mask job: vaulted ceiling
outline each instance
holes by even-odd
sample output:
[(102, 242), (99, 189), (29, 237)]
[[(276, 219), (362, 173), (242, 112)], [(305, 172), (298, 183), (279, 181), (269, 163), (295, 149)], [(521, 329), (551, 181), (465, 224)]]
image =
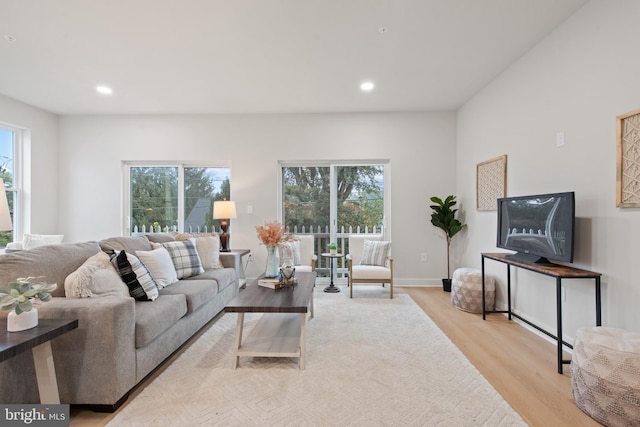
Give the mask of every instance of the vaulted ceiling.
[[(0, 0), (0, 93), (57, 114), (167, 114), (356, 112), (434, 110), (455, 110), (586, 3), (587, 0), (105, 0)], [(373, 81), (375, 88), (367, 93), (359, 89), (362, 81)], [(110, 95), (97, 94), (95, 87), (103, 84), (113, 89)]]

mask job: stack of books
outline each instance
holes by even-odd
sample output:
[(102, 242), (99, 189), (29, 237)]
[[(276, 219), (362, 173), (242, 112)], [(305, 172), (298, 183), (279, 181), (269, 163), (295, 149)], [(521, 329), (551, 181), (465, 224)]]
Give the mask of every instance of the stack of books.
[(275, 277), (277, 278), (263, 278), (258, 280), (258, 285), (264, 287), (273, 289), (277, 289), (284, 286), (281, 282), (279, 278)]

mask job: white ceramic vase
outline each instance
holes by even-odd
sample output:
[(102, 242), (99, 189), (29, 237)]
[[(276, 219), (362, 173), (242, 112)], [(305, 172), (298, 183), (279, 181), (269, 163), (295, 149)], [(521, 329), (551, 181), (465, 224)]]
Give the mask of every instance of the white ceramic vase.
[(38, 310), (34, 307), (29, 311), (23, 312), (19, 315), (15, 313), (15, 310), (10, 311), (7, 318), (7, 331), (12, 332), (16, 332), (25, 330), (30, 329), (38, 325)]

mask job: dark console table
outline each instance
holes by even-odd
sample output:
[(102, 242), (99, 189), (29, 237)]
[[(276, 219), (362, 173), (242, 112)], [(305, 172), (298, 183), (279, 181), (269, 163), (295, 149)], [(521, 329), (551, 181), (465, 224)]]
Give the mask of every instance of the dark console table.
[(42, 404), (56, 404), (60, 403), (50, 341), (55, 338), (78, 327), (78, 319), (39, 319), (37, 327), (17, 332), (7, 332), (7, 319), (0, 319), (0, 363), (25, 351), (31, 350), (33, 355), (40, 398)]
[[(482, 294), (483, 320), (486, 320), (486, 313), (507, 313), (509, 320), (512, 320), (512, 316), (517, 318), (556, 340), (557, 342), (557, 353), (558, 373), (563, 374), (563, 364), (569, 364), (571, 360), (564, 360), (562, 355), (563, 345), (573, 349), (572, 345), (563, 341), (562, 332), (562, 305), (561, 284), (563, 279), (595, 279), (595, 287), (596, 326), (601, 326), (601, 274), (568, 266), (555, 264), (531, 264), (515, 260), (507, 257), (508, 253), (482, 253), (481, 265), (482, 271)], [(519, 315), (512, 312), (511, 303), (511, 266), (521, 268), (555, 278), (556, 282), (557, 335), (554, 335)], [(508, 310), (497, 310), (491, 311), (485, 310), (485, 258), (507, 264), (507, 294)]]

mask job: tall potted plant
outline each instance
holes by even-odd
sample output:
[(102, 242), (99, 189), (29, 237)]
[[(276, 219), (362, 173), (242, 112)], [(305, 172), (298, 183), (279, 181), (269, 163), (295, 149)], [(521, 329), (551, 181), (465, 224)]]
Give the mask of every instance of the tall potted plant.
[(458, 209), (454, 209), (456, 202), (454, 195), (450, 195), (443, 200), (438, 197), (431, 197), (430, 199), (433, 204), (429, 206), (433, 210), (431, 217), (431, 223), (442, 230), (445, 234), (447, 246), (447, 278), (442, 280), (444, 291), (451, 292), (450, 253), (451, 239), (467, 225), (462, 223), (455, 217)]

